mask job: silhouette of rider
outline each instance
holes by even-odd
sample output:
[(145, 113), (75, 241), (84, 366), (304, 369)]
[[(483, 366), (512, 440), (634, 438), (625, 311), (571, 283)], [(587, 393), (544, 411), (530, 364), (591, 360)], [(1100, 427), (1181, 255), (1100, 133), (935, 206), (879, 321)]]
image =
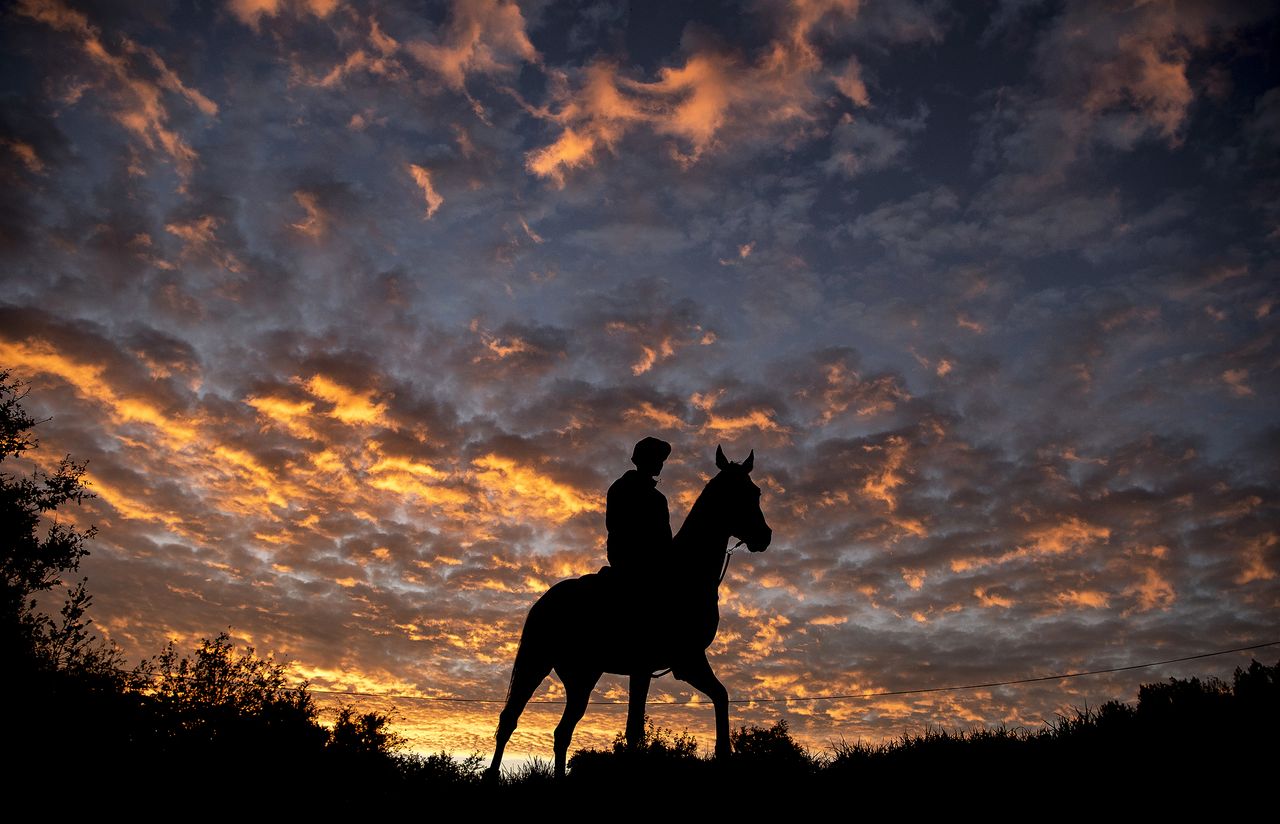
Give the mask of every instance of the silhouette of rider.
[(618, 581), (631, 590), (650, 581), (655, 570), (661, 567), (669, 554), (672, 538), (667, 500), (656, 488), (658, 474), (671, 451), (671, 445), (654, 437), (646, 437), (635, 445), (631, 459), (636, 468), (628, 471), (610, 486), (606, 501), (607, 553), (609, 563)]

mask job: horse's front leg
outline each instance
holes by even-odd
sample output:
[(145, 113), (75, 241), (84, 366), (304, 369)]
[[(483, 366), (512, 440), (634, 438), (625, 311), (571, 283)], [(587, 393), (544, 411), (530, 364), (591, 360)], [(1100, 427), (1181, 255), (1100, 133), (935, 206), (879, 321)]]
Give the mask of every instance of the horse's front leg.
[(642, 745), (644, 740), (645, 720), (645, 712), (647, 700), (647, 695), (651, 681), (651, 677), (649, 673), (631, 675), (629, 685), (629, 708), (626, 727), (626, 741), (629, 749), (636, 749)]
[(708, 696), (713, 703), (716, 723), (716, 742), (715, 751), (717, 758), (725, 758), (731, 754), (730, 732), (728, 708), (728, 691), (715, 675), (704, 653), (688, 664), (687, 668), (683, 667), (674, 674)]

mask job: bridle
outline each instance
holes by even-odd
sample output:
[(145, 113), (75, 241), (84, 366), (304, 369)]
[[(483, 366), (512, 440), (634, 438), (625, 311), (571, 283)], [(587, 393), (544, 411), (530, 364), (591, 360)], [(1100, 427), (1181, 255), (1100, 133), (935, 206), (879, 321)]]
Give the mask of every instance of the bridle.
[(740, 548), (745, 542), (745, 540), (740, 540), (734, 546), (726, 549), (724, 555), (724, 559), (721, 572), (717, 582), (717, 586), (724, 581), (727, 572), (731, 558), (736, 549)]

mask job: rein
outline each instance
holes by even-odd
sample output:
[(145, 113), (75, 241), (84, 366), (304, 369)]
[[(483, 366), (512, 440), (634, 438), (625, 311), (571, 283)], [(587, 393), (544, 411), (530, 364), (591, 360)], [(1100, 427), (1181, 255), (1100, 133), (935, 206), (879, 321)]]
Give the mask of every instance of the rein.
[(741, 540), (732, 547), (725, 550), (724, 559), (721, 573), (717, 582), (717, 586), (722, 583), (727, 573), (730, 561), (734, 551), (745, 543), (745, 540)]

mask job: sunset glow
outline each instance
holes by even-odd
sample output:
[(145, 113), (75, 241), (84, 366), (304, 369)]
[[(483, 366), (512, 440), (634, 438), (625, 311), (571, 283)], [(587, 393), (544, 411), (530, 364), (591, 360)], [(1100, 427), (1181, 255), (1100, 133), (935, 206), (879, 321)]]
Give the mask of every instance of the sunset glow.
[[(1280, 222), (1280, 73), (1270, 55), (1280, 21), (1266, 4), (793, 0), (709, 4), (456, 0), (429, 3), (221, 0), (199, 6), (24, 0), (4, 11), (5, 113), (0, 125), (0, 365), (26, 381), (41, 443), (21, 469), (86, 459), (93, 499), (65, 516), (100, 529), (85, 563), (95, 628), (136, 660), (220, 631), (291, 662), (322, 703), (391, 711), (416, 750), (487, 751), (499, 706), (437, 699), (502, 699), (526, 610), (548, 586), (605, 564), (604, 494), (646, 434), (674, 445), (659, 482), (677, 529), (714, 469), (716, 445), (737, 461), (751, 452), (774, 542), (765, 553), (735, 553), (724, 582), (712, 662), (734, 699), (734, 725), (787, 719), (798, 739), (817, 750), (837, 738), (882, 740), (931, 726), (1038, 725), (1071, 707), (1132, 698), (1141, 680), (1229, 672), (1250, 656), (1015, 687), (832, 701), (794, 699), (988, 682), (1137, 663), (1274, 640), (1280, 607), (1280, 345), (1277, 340)], [(654, 720), (711, 742), (711, 706), (670, 675), (653, 682)], [(547, 756), (558, 705), (533, 703), (507, 752)], [(574, 745), (607, 744), (623, 726), (624, 705), (590, 708)], [(626, 703), (625, 679), (606, 675), (594, 698)], [(563, 697), (550, 681), (534, 701)]]

